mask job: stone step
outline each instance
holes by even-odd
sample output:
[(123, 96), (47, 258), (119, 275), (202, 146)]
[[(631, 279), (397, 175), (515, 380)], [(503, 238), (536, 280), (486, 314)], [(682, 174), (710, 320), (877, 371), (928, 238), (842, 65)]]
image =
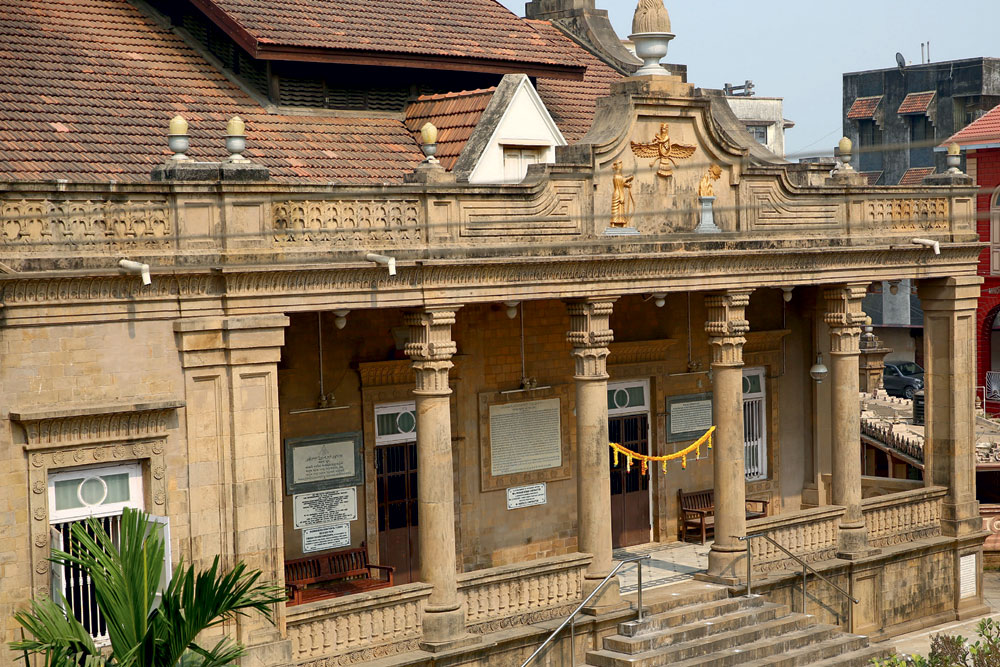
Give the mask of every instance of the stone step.
[(870, 667), (872, 659), (883, 659), (887, 658), (895, 653), (895, 649), (890, 645), (883, 643), (879, 643), (834, 657), (830, 658), (814, 663), (814, 667)]
[(752, 662), (789, 653), (830, 640), (840, 634), (838, 629), (833, 626), (819, 625), (812, 625), (805, 628), (773, 637), (769, 637), (756, 642), (730, 647), (723, 647), (716, 652), (671, 664), (671, 667), (721, 667), (742, 666)]
[(795, 667), (815, 665), (822, 661), (840, 656), (862, 649), (867, 648), (868, 640), (865, 636), (842, 633), (838, 633), (822, 641), (778, 654), (743, 663), (744, 667)]
[[(649, 615), (656, 615), (668, 612), (678, 608), (697, 604), (714, 602), (729, 599), (728, 587), (702, 582), (687, 582), (682, 584), (678, 584), (645, 591), (643, 597), (643, 605)], [(629, 595), (631, 600), (635, 595)]]
[[(793, 614), (781, 618), (754, 624), (702, 638), (632, 655), (627, 655), (605, 649), (587, 652), (587, 664), (596, 667), (624, 667), (630, 665), (641, 667), (684, 664), (720, 664), (739, 664), (781, 651), (794, 649), (812, 641), (822, 641), (839, 631), (831, 626), (815, 626), (815, 617)], [(744, 651), (736, 653), (733, 657), (740, 660), (725, 663), (701, 662), (710, 654), (720, 652), (726, 653), (732, 651), (731, 647), (747, 647)], [(762, 647), (771, 645), (766, 640), (788, 634), (771, 653), (755, 649), (751, 650), (751, 645), (759, 642)]]
[(706, 602), (687, 605), (665, 612), (647, 616), (641, 621), (629, 621), (618, 624), (619, 636), (632, 637), (676, 627), (697, 621), (704, 620), (731, 613), (743, 609), (763, 606), (765, 602), (764, 598), (760, 596), (749, 597), (723, 598)]
[[(774, 620), (787, 615), (788, 611), (786, 606), (762, 602), (747, 608), (740, 608), (739, 604), (732, 610), (719, 615), (704, 616), (685, 624), (635, 636), (614, 635), (605, 638), (603, 644), (605, 649), (631, 655), (702, 639), (715, 635)], [(669, 615), (673, 617), (679, 616), (681, 609)], [(696, 609), (690, 609), (689, 613), (697, 613)]]

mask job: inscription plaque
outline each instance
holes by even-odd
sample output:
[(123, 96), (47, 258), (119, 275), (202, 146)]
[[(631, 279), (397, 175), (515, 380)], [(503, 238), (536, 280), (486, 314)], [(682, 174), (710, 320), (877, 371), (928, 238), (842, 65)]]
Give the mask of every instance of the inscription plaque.
[(286, 492), (290, 495), (319, 490), (357, 486), (363, 484), (363, 467), (360, 432), (289, 438), (285, 442)]
[(357, 519), (356, 488), (347, 488), (293, 495), (294, 528), (299, 529), (348, 522)]
[(711, 394), (699, 394), (668, 398), (667, 410), (668, 414), (668, 441), (673, 442), (695, 439), (702, 436), (713, 424), (713, 411)]
[(493, 477), (558, 467), (562, 466), (560, 407), (560, 399), (549, 399), (489, 406), (491, 457), (491, 473)]
[(312, 528), (306, 528), (302, 530), (302, 553), (309, 553), (347, 547), (351, 544), (349, 523), (342, 523)]
[(964, 599), (971, 597), (975, 597), (977, 593), (977, 577), (976, 554), (971, 554), (960, 557), (960, 598)]
[(511, 510), (534, 506), (543, 505), (547, 503), (547, 485), (544, 483), (540, 483), (518, 487), (507, 488), (507, 509)]

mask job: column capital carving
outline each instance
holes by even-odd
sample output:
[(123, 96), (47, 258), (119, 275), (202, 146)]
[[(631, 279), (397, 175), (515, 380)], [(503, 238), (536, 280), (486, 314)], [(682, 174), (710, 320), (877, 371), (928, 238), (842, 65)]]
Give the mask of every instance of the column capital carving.
[(572, 355), (576, 361), (576, 378), (607, 379), (607, 358), (609, 354), (608, 345), (614, 340), (609, 321), (617, 297), (573, 300), (566, 302), (570, 318), (570, 329), (567, 333), (567, 340), (573, 347)]
[(404, 313), (404, 322), (409, 328), (410, 338), (405, 347), (405, 353), (411, 358), (416, 377), (416, 393), (424, 395), (446, 395), (450, 393), (448, 373), (453, 366), (452, 357), (457, 351), (457, 345), (452, 339), (451, 327), (455, 323), (457, 307), (429, 308), (424, 310)]
[(730, 290), (725, 292), (707, 295), (705, 301), (708, 319), (705, 324), (705, 330), (709, 337), (709, 343), (712, 353), (712, 366), (743, 366), (743, 346), (746, 342), (745, 334), (749, 332), (749, 323), (745, 316), (745, 310), (748, 304), (753, 290)]
[(824, 294), (826, 305), (824, 320), (830, 328), (831, 342), (831, 354), (841, 354), (858, 355), (861, 327), (867, 318), (861, 306), (870, 283), (862, 282), (847, 284), (825, 289)]

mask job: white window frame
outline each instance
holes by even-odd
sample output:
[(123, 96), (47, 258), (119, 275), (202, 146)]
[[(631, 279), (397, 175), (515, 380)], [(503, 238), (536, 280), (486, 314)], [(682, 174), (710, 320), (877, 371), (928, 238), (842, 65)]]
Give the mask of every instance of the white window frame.
[[(403, 401), (400, 402), (376, 404), (374, 407), (374, 414), (375, 442), (376, 446), (380, 446), (412, 442), (416, 440), (416, 410), (415, 401)], [(401, 413), (411, 412), (414, 417), (414, 430), (411, 432), (383, 435), (378, 433), (378, 416), (385, 414), (401, 414)]]
[(609, 416), (615, 416), (644, 413), (649, 414), (649, 394), (650, 384), (648, 380), (634, 380), (630, 381), (608, 382), (606, 391), (611, 392), (621, 390), (625, 390), (635, 387), (641, 387), (643, 390), (643, 404), (636, 406), (628, 406), (621, 408), (609, 408), (608, 411)]
[[(500, 147), (503, 171), (503, 183), (519, 183), (524, 180), (528, 167), (532, 164), (545, 164), (548, 145), (535, 145), (516, 143), (502, 143)], [(517, 151), (516, 162), (516, 170), (508, 168), (509, 161), (508, 153)], [(532, 155), (534, 161), (526, 161), (526, 154)], [(512, 155), (511, 160), (516, 159)]]
[[(71, 469), (50, 473), (48, 479), (49, 524), (58, 524), (81, 520), (91, 517), (101, 517), (121, 514), (125, 507), (132, 507), (140, 510), (144, 510), (142, 469), (139, 463), (102, 465)], [(55, 493), (55, 483), (68, 479), (77, 479), (83, 477), (121, 473), (126, 471), (129, 475), (129, 500), (119, 503), (61, 510), (56, 510)]]
[[(751, 472), (746, 470), (746, 481), (760, 481), (768, 478), (768, 452), (767, 433), (768, 429), (767, 410), (767, 376), (765, 367), (753, 367), (743, 369), (743, 378), (756, 375), (760, 377), (760, 392), (749, 393), (743, 392), (744, 418), (744, 447), (745, 457), (752, 447), (756, 447), (760, 450), (758, 454), (760, 462), (759, 470), (751, 476)], [(747, 401), (758, 401), (760, 438), (758, 443), (746, 441), (746, 421), (747, 417), (746, 406)]]

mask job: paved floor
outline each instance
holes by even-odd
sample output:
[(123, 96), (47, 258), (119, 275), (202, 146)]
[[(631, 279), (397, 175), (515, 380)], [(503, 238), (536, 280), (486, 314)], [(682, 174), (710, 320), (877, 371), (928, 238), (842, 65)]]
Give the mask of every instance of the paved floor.
[[(619, 559), (648, 554), (651, 559), (642, 561), (643, 590), (691, 580), (695, 572), (706, 571), (711, 541), (705, 545), (676, 543), (651, 544), (614, 550), (614, 558)], [(960, 622), (953, 622), (897, 637), (893, 642), (899, 654), (915, 654), (926, 656), (929, 651), (931, 636), (939, 634), (957, 634), (973, 640), (976, 636), (976, 627), (982, 618), (993, 618), (1000, 621), (1000, 571), (985, 571), (984, 576), (984, 601), (995, 613), (987, 616)], [(638, 589), (638, 572), (636, 566), (626, 566), (618, 576), (622, 593), (631, 593)]]

